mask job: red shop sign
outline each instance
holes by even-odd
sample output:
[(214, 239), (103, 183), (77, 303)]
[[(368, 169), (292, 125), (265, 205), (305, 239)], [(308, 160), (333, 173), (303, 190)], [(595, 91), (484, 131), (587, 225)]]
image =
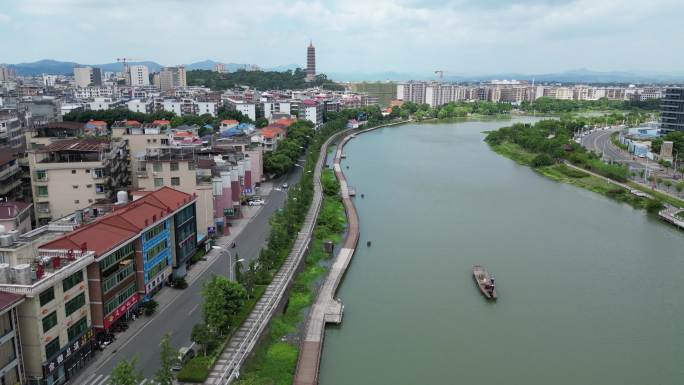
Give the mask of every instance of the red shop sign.
[(105, 317), (103, 324), (105, 329), (107, 329), (118, 319), (122, 316), (126, 314), (128, 310), (130, 310), (133, 306), (139, 302), (140, 298), (139, 293), (136, 293), (133, 295), (118, 307), (109, 315)]

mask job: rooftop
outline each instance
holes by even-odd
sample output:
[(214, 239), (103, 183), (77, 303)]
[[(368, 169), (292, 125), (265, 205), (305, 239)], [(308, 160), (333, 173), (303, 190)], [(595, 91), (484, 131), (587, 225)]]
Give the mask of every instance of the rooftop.
[(107, 151), (110, 147), (110, 140), (104, 139), (68, 139), (54, 142), (39, 149), (38, 152), (46, 153), (60, 151), (71, 151), (94, 152), (98, 152)]
[(19, 214), (30, 206), (30, 204), (22, 202), (14, 201), (8, 201), (6, 202), (0, 202), (0, 220), (5, 220), (12, 219), (18, 216)]
[(23, 301), (24, 297), (23, 295), (16, 294), (0, 291), (0, 312), (4, 312), (9, 309), (13, 307)]
[(153, 192), (135, 192), (140, 197), (116, 209), (111, 213), (100, 218), (57, 239), (40, 246), (40, 250), (84, 250), (93, 251), (97, 258), (136, 237), (141, 231), (169, 215), (176, 210), (193, 200), (193, 196), (168, 187), (163, 187)]

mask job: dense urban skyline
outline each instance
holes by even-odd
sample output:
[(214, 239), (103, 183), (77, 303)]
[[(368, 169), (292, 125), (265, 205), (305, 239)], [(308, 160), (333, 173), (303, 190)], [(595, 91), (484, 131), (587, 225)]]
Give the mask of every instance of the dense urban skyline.
[[(27, 62), (47, 58), (85, 63), (107, 63), (123, 56), (156, 61), (168, 65), (193, 62), (210, 58), (223, 62), (254, 63), (265, 67), (303, 63), (302, 47), (311, 39), (319, 50), (318, 65), (321, 72), (426, 72), (441, 68), (455, 74), (477, 74), (493, 72), (545, 73), (585, 67), (600, 71), (646, 71), (680, 73), (676, 64), (684, 60), (684, 53), (673, 49), (684, 30), (678, 18), (684, 10), (684, 4), (675, 0), (658, 0), (646, 3), (632, 0), (610, 1), (562, 1), (550, 0), (486, 1), (456, 0), (443, 2), (429, 1), (322, 1), (226, 3), (210, 0), (191, 3), (151, 1), (28, 0), (6, 5), (0, 13), (0, 33), (21, 38), (7, 40), (3, 60), (8, 63)], [(667, 25), (669, 33), (660, 33), (662, 28), (638, 28), (639, 25), (652, 25), (656, 19), (659, 26)], [(643, 52), (659, 60), (643, 60)]]

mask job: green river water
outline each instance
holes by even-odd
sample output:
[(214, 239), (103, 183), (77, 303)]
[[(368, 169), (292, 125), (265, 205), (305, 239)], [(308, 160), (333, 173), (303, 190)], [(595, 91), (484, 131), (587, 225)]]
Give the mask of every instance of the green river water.
[[(346, 307), (342, 326), (327, 328), (320, 375), (320, 385), (480, 384), (543, 385), (684, 385), (684, 234), (642, 212), (597, 194), (547, 179), (491, 151), (483, 141), (485, 131), (511, 124), (511, 120), (434, 124), (412, 124), (382, 129), (358, 136), (347, 145), (342, 168), (357, 192), (356, 202), (361, 222), (360, 244), (338, 293)], [(479, 262), (497, 277), (498, 303), (487, 302), (474, 285), (470, 267)]]

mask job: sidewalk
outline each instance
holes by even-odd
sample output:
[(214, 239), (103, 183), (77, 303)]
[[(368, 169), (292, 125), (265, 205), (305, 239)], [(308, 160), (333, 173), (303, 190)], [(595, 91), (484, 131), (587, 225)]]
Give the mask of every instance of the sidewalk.
[[(70, 379), (69, 384), (89, 384), (109, 376), (100, 375), (96, 377), (97, 373), (105, 362), (118, 353), (119, 349), (137, 337), (143, 330), (157, 315), (173, 304), (176, 299), (182, 294), (184, 290), (179, 290), (169, 287), (165, 287), (152, 298), (160, 304), (154, 315), (138, 317), (135, 321), (130, 321), (128, 330), (116, 334), (116, 340), (99, 352), (95, 356), (80, 373)], [(229, 235), (215, 238), (215, 244), (219, 246), (229, 246), (251, 221), (261, 210), (263, 206), (241, 206), (242, 218), (233, 221)], [(188, 270), (186, 280), (188, 286), (193, 285), (218, 258), (222, 254), (217, 250), (210, 249), (208, 253)], [(268, 197), (273, 189), (271, 182), (261, 183), (260, 195)], [(121, 359), (131, 357), (121, 357)]]

